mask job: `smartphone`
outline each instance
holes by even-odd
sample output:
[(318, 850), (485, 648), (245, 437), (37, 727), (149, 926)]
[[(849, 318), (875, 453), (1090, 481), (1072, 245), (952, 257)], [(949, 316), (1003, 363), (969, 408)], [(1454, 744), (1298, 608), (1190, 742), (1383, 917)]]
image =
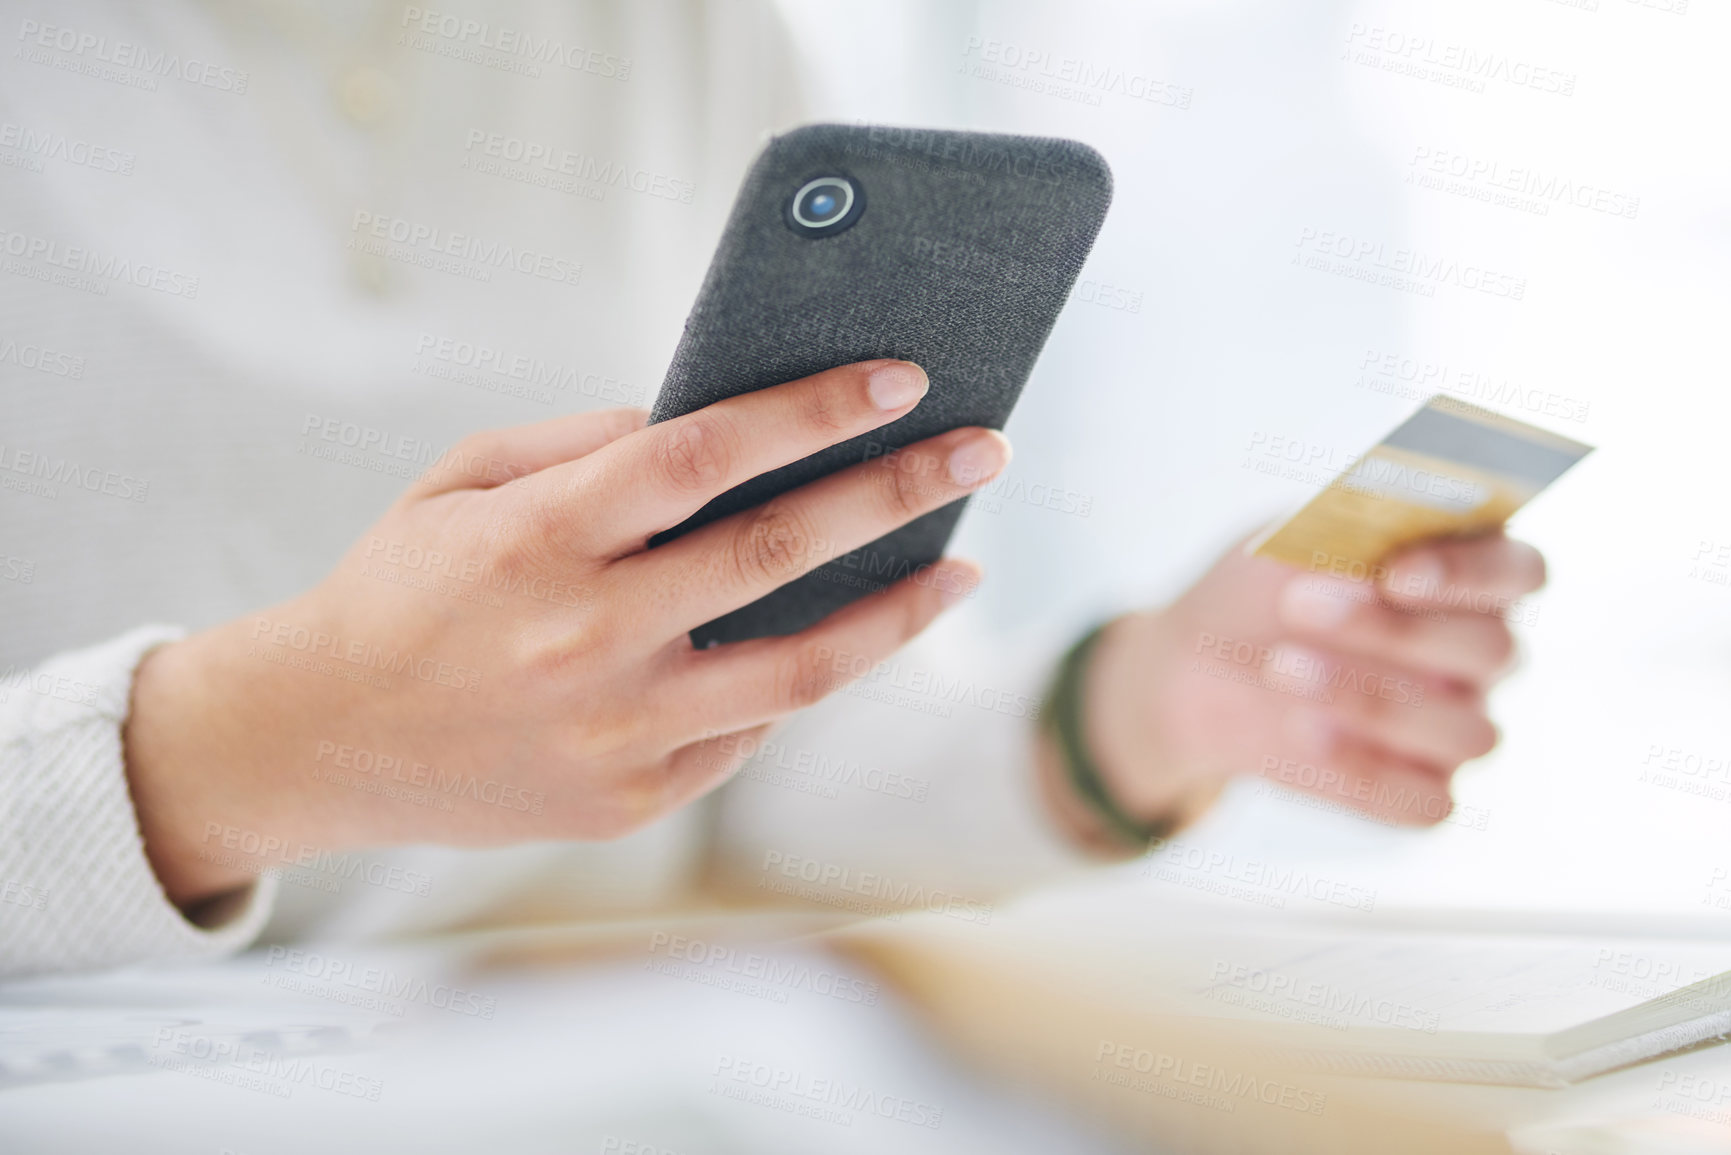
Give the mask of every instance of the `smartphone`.
[[(840, 365), (879, 358), (907, 359), (925, 368), (930, 390), (914, 411), (878, 429), (747, 481), (708, 503), (685, 522), (651, 539), (651, 547), (836, 471), (961, 426), (1004, 426), (1088, 254), (1111, 200), (1111, 171), (1095, 149), (1062, 139), (864, 125), (812, 125), (773, 138), (745, 179), (650, 417), (664, 421), (738, 394), (794, 380)], [(756, 601), (691, 631), (698, 648), (757, 637), (791, 634), (939, 559), (964, 509), (960, 500), (802, 576)]]

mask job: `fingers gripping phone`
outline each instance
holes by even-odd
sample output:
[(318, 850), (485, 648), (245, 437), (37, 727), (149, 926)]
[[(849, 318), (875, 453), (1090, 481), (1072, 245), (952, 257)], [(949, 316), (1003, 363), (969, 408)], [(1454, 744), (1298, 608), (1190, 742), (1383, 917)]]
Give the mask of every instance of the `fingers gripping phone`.
[[(857, 361), (895, 357), (920, 364), (929, 376), (929, 393), (913, 411), (890, 424), (743, 483), (651, 541), (653, 546), (836, 471), (963, 425), (1002, 428), (1078, 275), (1112, 197), (1110, 169), (1094, 149), (1068, 140), (874, 126), (814, 125), (772, 139), (745, 179), (650, 418), (664, 421), (730, 397)], [(804, 575), (758, 600), (691, 631), (696, 647), (798, 632), (854, 600), (917, 572), (939, 558), (963, 511), (959, 500)]]

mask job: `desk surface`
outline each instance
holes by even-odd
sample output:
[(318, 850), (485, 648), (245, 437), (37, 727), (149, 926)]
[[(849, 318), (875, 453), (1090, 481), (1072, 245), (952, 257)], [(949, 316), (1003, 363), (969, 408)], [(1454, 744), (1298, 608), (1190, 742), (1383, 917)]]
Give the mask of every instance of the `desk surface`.
[[(1555, 1090), (1317, 1076), (1225, 1050), (1205, 1024), (1140, 1015), (1120, 1004), (1101, 1005), (1087, 983), (1010, 948), (1019, 921), (1082, 903), (1076, 895), (1046, 894), (977, 928), (934, 918), (838, 929), (832, 915), (733, 916), (499, 933), (409, 949), (265, 947), (223, 964), (16, 983), (0, 989), (0, 1147), (8, 1151), (271, 1151), (496, 1150), (690, 1155), (785, 1151), (1214, 1152), (1602, 1155), (1731, 1151), (1731, 1048), (1707, 1047)], [(1266, 1102), (1209, 1099), (1206, 1080), (1116, 1078), (1098, 1061), (1101, 1041), (1179, 1055), (1190, 1067), (1252, 1074), (1274, 1088)], [(1089, 943), (1072, 937), (1068, 956), (1086, 960)]]
[(485, 1151), (683, 1155), (885, 1151), (1113, 1155), (1136, 1149), (1080, 1117), (982, 1079), (931, 1047), (915, 1015), (869, 971), (819, 948), (739, 948), (730, 956), (685, 937), (678, 955), (646, 929), (608, 961), (573, 961), (570, 949), (519, 950), (512, 965), (484, 964), (472, 945), (388, 952), (339, 947), (302, 953), (262, 949), (223, 963), (171, 970), (25, 982), (0, 988), (0, 1151), (28, 1152), (276, 1152)]

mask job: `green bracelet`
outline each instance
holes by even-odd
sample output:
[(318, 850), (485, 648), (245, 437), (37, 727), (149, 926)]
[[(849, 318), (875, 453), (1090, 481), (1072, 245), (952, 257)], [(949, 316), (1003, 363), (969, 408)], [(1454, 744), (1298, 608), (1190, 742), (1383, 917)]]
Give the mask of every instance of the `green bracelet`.
[(1108, 623), (1103, 623), (1090, 630), (1069, 649), (1060, 662), (1047, 699), (1046, 724), (1056, 743), (1068, 778), (1077, 795), (1120, 841), (1142, 848), (1165, 840), (1178, 824), (1169, 818), (1144, 822), (1127, 813), (1112, 796), (1088, 748), (1084, 734), (1084, 684), (1089, 660)]

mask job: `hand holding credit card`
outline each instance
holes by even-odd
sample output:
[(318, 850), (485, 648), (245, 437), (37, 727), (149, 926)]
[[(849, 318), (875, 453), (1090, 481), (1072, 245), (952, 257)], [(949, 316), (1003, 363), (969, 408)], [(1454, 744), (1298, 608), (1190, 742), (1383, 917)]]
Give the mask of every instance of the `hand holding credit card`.
[(1521, 598), (1544, 585), (1546, 564), (1538, 549), (1497, 532), (1510, 515), (1592, 450), (1588, 446), (1441, 394), (1433, 397), (1293, 514), (1227, 555), (1170, 606), (1114, 620), (1093, 660), (1102, 695), (1097, 743), (1109, 788), (1133, 817), (1186, 819), (1201, 813), (1229, 779), (1247, 774), (1389, 823), (1424, 826), (1455, 819), (1449, 784), (1458, 767), (1493, 750), (1499, 734), (1488, 713), (1488, 692), (1508, 671), (1518, 646), (1508, 625)]
[(1294, 514), (1247, 544), (1247, 552), (1304, 568), (1358, 578), (1370, 577), (1386, 558), (1403, 547), (1432, 538), (1470, 535), (1500, 528), (1514, 512), (1592, 450), (1590, 446), (1445, 395), (1436, 395)]

